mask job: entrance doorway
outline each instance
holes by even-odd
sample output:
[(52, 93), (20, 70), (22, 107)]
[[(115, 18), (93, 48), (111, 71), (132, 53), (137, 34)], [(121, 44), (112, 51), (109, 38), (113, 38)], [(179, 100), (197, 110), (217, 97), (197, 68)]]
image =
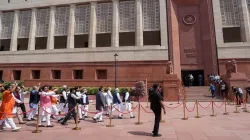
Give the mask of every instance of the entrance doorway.
[[(193, 80), (191, 86), (204, 86), (204, 70), (183, 70), (181, 71), (182, 79), (184, 86), (188, 86), (190, 85), (189, 80), (189, 75), (192, 74), (193, 76)], [(202, 79), (201, 83), (199, 82), (201, 78), (201, 81)]]

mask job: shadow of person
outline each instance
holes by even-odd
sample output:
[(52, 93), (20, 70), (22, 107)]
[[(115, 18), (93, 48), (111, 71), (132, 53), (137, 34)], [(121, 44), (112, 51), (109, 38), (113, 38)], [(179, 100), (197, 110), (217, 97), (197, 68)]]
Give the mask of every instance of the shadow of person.
[(142, 136), (152, 136), (152, 133), (145, 132), (141, 131), (129, 131), (128, 133), (133, 135)]
[(36, 123), (27, 123), (24, 125), (29, 126), (36, 127)]

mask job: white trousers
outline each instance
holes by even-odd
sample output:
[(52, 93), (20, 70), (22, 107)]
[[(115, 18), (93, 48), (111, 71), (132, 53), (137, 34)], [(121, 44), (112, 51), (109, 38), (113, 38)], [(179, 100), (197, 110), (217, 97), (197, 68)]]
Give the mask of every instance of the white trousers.
[(5, 118), (7, 119), (0, 120), (0, 126), (3, 125), (5, 125), (6, 128), (9, 128), (9, 125), (12, 129), (16, 129), (17, 128), (15, 123), (14, 122), (13, 118)]
[[(46, 123), (47, 125), (51, 125), (50, 119), (52, 107), (41, 107), (40, 112), (39, 125), (43, 124), (42, 123), (42, 119), (45, 118), (46, 118)], [(46, 111), (43, 111), (44, 110)]]
[(20, 107), (15, 106), (12, 111), (13, 114), (17, 114), (16, 115), (18, 119), (19, 123), (22, 122), (23, 122), (23, 117), (22, 112)]
[(36, 105), (34, 105), (34, 108), (30, 108), (30, 109), (34, 109), (28, 114), (28, 120), (30, 120), (35, 117), (36, 113), (38, 110), (38, 106)]
[(114, 104), (112, 111), (112, 113), (115, 109), (116, 108), (117, 109), (119, 113), (119, 117), (122, 117), (122, 113), (119, 112), (123, 111), (121, 109), (121, 105), (123, 104)]
[(84, 116), (88, 116), (88, 105), (82, 105), (82, 109), (83, 107), (85, 111), (83, 111)]
[(59, 120), (60, 119), (59, 115), (58, 117), (59, 111), (55, 103), (54, 105), (53, 103), (52, 108), (52, 113), (56, 115), (57, 116), (54, 116), (56, 120)]
[(66, 105), (65, 109), (64, 107), (65, 103), (60, 103), (58, 107), (59, 112), (64, 112), (64, 114), (67, 114), (68, 112), (68, 106)]
[(78, 104), (78, 111), (79, 119), (82, 119), (83, 115), (83, 112), (81, 108), (82, 108), (82, 105), (80, 104)]
[(102, 121), (103, 108), (102, 107), (101, 111), (97, 111), (97, 115), (96, 113), (95, 116), (92, 118), (96, 119), (99, 118), (98, 122), (99, 121)]
[(124, 111), (126, 111), (130, 112), (130, 117), (133, 117), (132, 108), (132, 104), (130, 103), (126, 103), (122, 104), (122, 108), (121, 106), (122, 110), (121, 108), (122, 112)]

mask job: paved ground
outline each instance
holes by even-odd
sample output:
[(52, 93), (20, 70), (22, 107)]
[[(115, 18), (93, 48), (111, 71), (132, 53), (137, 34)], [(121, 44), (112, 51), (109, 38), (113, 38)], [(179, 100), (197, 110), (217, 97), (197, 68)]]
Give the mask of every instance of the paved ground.
[[(219, 109), (215, 107), (215, 111), (217, 115), (216, 117), (211, 117), (212, 111), (211, 106), (206, 109), (199, 108), (202, 118), (198, 119), (194, 118), (196, 114), (196, 109), (192, 113), (187, 112), (189, 119), (187, 120), (180, 120), (183, 116), (183, 109), (181, 105), (179, 108), (173, 109), (167, 109), (167, 114), (162, 117), (166, 122), (160, 124), (160, 132), (163, 136), (159, 138), (152, 138), (151, 133), (154, 122), (153, 123), (154, 118), (153, 114), (149, 113), (145, 113), (142, 109), (141, 119), (142, 125), (135, 125), (138, 116), (136, 109), (134, 113), (136, 115), (136, 119), (130, 119), (128, 115), (124, 115), (124, 119), (120, 120), (116, 119), (112, 120), (115, 126), (112, 128), (105, 127), (108, 122), (108, 118), (104, 117), (105, 122), (101, 123), (92, 123), (92, 119), (89, 119), (80, 123), (81, 130), (77, 131), (71, 130), (75, 126), (72, 120), (70, 121), (68, 126), (62, 126), (53, 120), (53, 124), (56, 125), (54, 128), (42, 128), (42, 133), (36, 135), (30, 132), (35, 129), (35, 122), (30, 122), (25, 125), (21, 125), (22, 129), (18, 132), (5, 131), (0, 133), (0, 140), (38, 140), (42, 139), (51, 140), (64, 140), (69, 139), (74, 140), (78, 139), (93, 140), (141, 140), (162, 139), (161, 140), (250, 140), (250, 113), (243, 113), (241, 106), (239, 109), (241, 113), (234, 113), (235, 107), (231, 105), (228, 108), (229, 115), (223, 115), (224, 111), (224, 105)], [(187, 106), (190, 111), (192, 111), (193, 105), (194, 103), (189, 102)], [(169, 102), (164, 104), (173, 107), (178, 105), (174, 102), (171, 106)], [(204, 107), (208, 105), (208, 103), (201, 103)], [(217, 107), (222, 103), (216, 103)], [(143, 104), (144, 108), (146, 105), (144, 102)], [(91, 110), (94, 110), (92, 104)], [(150, 111), (147, 107), (146, 111)]]

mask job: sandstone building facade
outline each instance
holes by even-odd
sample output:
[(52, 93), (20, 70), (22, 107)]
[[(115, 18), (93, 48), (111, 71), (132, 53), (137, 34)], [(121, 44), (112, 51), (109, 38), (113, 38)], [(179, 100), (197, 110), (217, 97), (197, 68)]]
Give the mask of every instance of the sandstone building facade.
[(0, 78), (6, 81), (19, 80), (24, 81), (27, 85), (31, 85), (39, 81), (59, 86), (63, 84), (73, 85), (94, 86), (102, 85), (106, 86), (110, 86), (114, 85), (115, 70), (114, 67), (114, 54), (118, 54), (117, 61), (117, 77), (119, 86), (133, 86), (135, 81), (147, 79), (149, 83), (162, 82), (163, 76), (166, 72), (166, 63), (171, 60), (174, 66), (174, 72), (180, 78), (190, 73), (196, 75), (200, 74), (205, 75), (210, 74), (225, 73), (225, 68), (224, 64), (227, 60), (234, 59), (238, 62), (238, 70), (247, 74), (250, 80), (250, 21), (249, 16), (250, 4), (250, 0), (1, 0), (0, 3), (0, 47)]

